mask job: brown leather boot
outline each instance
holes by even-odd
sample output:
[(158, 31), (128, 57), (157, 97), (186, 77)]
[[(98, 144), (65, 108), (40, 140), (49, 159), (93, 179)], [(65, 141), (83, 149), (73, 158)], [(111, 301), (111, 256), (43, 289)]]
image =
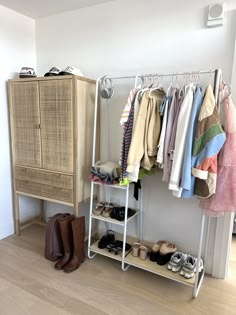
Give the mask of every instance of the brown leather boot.
[(79, 268), (80, 264), (85, 260), (85, 251), (84, 247), (85, 229), (85, 218), (84, 216), (82, 217), (76, 218), (71, 222), (73, 235), (73, 244), (74, 246), (73, 255), (71, 259), (64, 267), (64, 271), (68, 273), (73, 271), (78, 268)]
[(54, 267), (59, 270), (63, 269), (63, 268), (70, 259), (72, 255), (73, 243), (72, 235), (71, 222), (74, 218), (74, 215), (68, 215), (70, 216), (60, 218), (58, 219), (61, 236), (62, 242), (63, 243), (64, 255), (55, 265)]

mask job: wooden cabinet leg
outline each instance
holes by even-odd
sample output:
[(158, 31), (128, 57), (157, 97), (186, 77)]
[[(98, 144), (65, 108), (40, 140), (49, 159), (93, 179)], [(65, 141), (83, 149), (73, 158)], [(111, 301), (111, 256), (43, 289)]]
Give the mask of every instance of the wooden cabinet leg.
[(73, 212), (75, 216), (75, 217), (79, 217), (79, 206), (77, 202), (76, 204), (74, 204)]
[(19, 236), (20, 234), (20, 228), (19, 211), (19, 197), (17, 193), (14, 193), (14, 220), (15, 230), (15, 234)]
[(45, 207), (44, 200), (40, 200), (40, 220), (41, 222), (45, 222)]

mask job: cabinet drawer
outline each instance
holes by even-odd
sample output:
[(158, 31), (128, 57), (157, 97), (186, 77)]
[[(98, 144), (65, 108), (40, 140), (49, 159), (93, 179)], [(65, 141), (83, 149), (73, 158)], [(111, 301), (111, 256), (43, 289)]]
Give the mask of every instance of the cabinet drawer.
[(15, 166), (15, 178), (17, 179), (29, 181), (40, 184), (54, 186), (71, 190), (73, 190), (73, 175), (69, 175), (52, 172), (45, 171), (41, 170), (37, 170), (29, 168)]
[(73, 203), (73, 190), (63, 188), (54, 186), (47, 185), (27, 180), (17, 179), (15, 180), (16, 186), (16, 191), (22, 192), (34, 195), (39, 197), (43, 197), (53, 199), (70, 203)]

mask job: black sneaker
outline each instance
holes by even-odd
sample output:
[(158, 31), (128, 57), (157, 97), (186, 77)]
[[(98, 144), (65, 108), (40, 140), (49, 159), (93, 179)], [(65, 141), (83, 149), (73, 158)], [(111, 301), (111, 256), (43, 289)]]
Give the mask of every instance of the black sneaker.
[(51, 76), (55, 76), (59, 75), (60, 69), (56, 67), (52, 67), (47, 73), (45, 73), (44, 77)]

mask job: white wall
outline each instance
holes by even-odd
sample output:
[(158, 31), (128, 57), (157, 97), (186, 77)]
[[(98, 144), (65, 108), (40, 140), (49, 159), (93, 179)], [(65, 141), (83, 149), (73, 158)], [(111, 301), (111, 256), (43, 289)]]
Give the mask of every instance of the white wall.
[[(79, 67), (87, 76), (97, 76), (104, 73), (119, 74), (130, 74), (145, 71), (168, 71), (202, 69), (207, 69), (222, 66), (227, 79), (230, 77), (233, 53), (233, 41), (234, 30), (231, 12), (226, 12), (226, 25), (221, 28), (208, 29), (205, 27), (206, 9), (211, 0), (201, 0), (195, 1), (179, 0), (155, 1), (133, 0), (127, 1), (119, 0), (113, 2), (36, 20), (38, 72), (43, 75), (53, 64), (63, 68), (69, 64)], [(232, 5), (233, 1), (224, 1)]]
[[(36, 20), (37, 65), (38, 71), (42, 76), (52, 66), (64, 67), (70, 65), (77, 67), (86, 75), (95, 78), (102, 74), (122, 75), (152, 72), (165, 72), (203, 70), (222, 68), (225, 80), (230, 82), (234, 50), (234, 42), (236, 25), (235, 12), (230, 10), (236, 9), (236, 5), (231, 1), (225, 1), (226, 5), (225, 23), (223, 27), (209, 29), (205, 27), (207, 7), (213, 1), (209, 0), (190, 1), (184, 0), (149, 1), (139, 0), (120, 0), (101, 5)], [(179, 200), (171, 196), (165, 184), (161, 182), (160, 175), (148, 177), (143, 181), (144, 238), (153, 242), (160, 239), (174, 240), (183, 250), (196, 254), (197, 250), (201, 216), (196, 200)], [(116, 138), (111, 140), (111, 147), (112, 157), (118, 159), (120, 150), (121, 128), (119, 124), (119, 116), (127, 98), (129, 88), (134, 85), (132, 80), (119, 82), (120, 88), (116, 88), (113, 102), (110, 104), (113, 112), (110, 117), (113, 134)], [(104, 128), (103, 129), (103, 148), (106, 142)], [(106, 104), (102, 104), (104, 114)], [(212, 255), (212, 246), (208, 249)]]
[[(17, 77), (21, 67), (24, 66), (36, 66), (35, 33), (35, 23), (33, 20), (15, 12), (0, 6), (0, 19), (1, 23), (0, 32), (0, 92), (1, 97), (0, 108), (0, 142), (1, 146), (0, 165), (0, 239), (6, 237), (14, 232), (11, 182), (10, 159), (9, 139), (8, 118), (7, 98), (6, 80)], [(26, 212), (31, 203), (25, 203), (24, 199), (21, 199), (22, 210), (22, 216), (23, 218), (27, 216)], [(33, 204), (33, 209), (36, 207)]]

